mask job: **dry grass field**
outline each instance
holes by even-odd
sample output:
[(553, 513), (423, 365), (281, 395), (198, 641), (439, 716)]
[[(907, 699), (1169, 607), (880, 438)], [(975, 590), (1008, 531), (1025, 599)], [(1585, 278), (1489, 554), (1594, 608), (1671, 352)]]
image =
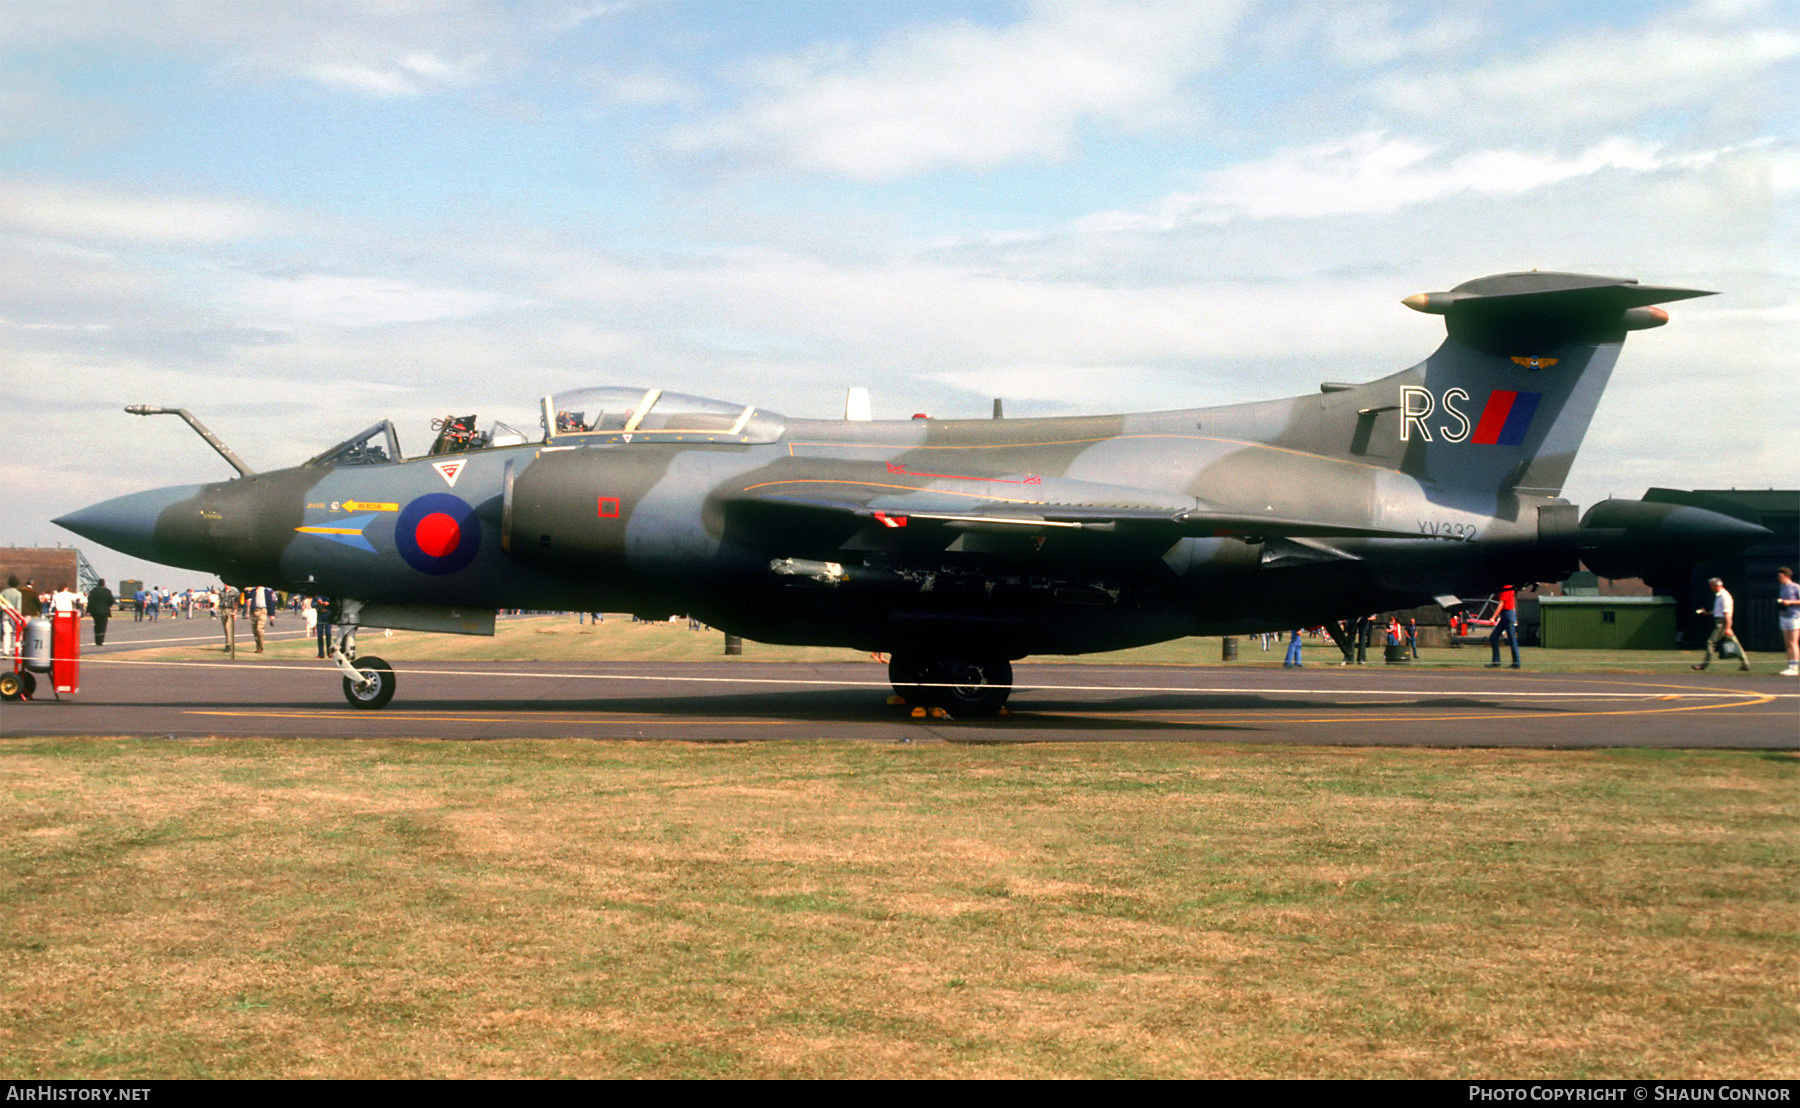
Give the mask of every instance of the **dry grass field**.
[(1301, 749), (1129, 744), (990, 746), (915, 744), (16, 740), (0, 743), (0, 1072), (22, 1077), (874, 1077), (1524, 1076), (1796, 1077), (1800, 1070), (1800, 757), (1742, 752)]

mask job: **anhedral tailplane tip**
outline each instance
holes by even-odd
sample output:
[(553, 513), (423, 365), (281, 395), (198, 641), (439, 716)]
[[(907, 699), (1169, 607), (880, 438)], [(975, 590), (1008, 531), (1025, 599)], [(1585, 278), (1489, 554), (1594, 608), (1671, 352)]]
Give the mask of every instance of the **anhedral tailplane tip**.
[(1447, 315), (1453, 308), (1489, 303), (1497, 307), (1529, 302), (1552, 302), (1621, 311), (1661, 303), (1712, 295), (1712, 291), (1666, 286), (1645, 286), (1633, 279), (1570, 273), (1530, 271), (1492, 275), (1465, 282), (1447, 291), (1414, 294), (1401, 300), (1408, 308), (1429, 314)]

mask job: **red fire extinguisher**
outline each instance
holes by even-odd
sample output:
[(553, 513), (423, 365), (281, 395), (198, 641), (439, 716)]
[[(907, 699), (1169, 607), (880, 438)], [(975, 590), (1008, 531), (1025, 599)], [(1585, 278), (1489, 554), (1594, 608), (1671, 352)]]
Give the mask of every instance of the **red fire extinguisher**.
[(51, 639), (51, 667), (52, 687), (57, 695), (79, 693), (80, 615), (76, 612), (59, 612), (54, 615)]

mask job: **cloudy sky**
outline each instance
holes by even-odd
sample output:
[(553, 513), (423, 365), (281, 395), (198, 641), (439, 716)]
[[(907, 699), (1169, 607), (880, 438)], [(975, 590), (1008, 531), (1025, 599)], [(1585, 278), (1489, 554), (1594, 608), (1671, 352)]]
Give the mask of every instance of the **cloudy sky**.
[[(1406, 311), (1399, 298), (1508, 269), (1566, 269), (1718, 290), (1722, 296), (1673, 306), (1669, 327), (1632, 337), (1570, 481), (1579, 503), (1649, 487), (1796, 487), (1800, 339), (1800, 4), (1749, 0), (1128, 3), (78, 2), (0, 0), (0, 480), (6, 493), (0, 545), (75, 543), (50, 517), (129, 490), (227, 477), (231, 471), (178, 421), (124, 415), (127, 402), (191, 407), (254, 468), (288, 466), (385, 416), (421, 451), (432, 415), (473, 411), (532, 424), (536, 395), (585, 384), (651, 384), (820, 418), (840, 415), (845, 386), (870, 386), (877, 418), (984, 416), (997, 395), (1013, 416), (1194, 406), (1316, 391), (1319, 380), (1365, 380), (1417, 362), (1442, 338), (1441, 320)], [(107, 577), (145, 572), (139, 562), (87, 549)]]

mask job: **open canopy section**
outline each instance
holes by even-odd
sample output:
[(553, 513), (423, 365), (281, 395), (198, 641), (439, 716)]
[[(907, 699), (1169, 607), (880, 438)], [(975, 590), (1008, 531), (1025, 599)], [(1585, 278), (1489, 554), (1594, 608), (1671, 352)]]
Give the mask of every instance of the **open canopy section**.
[[(526, 435), (510, 425), (496, 420), (483, 429), (477, 427), (475, 415), (438, 417), (430, 422), (435, 439), (426, 455), (432, 456), (506, 446), (523, 445), (529, 441)], [(401, 451), (396, 430), (391, 420), (382, 420), (308, 460), (304, 465), (310, 467), (336, 467), (392, 464), (406, 459)]]
[(735, 403), (663, 391), (657, 388), (601, 387), (558, 393), (545, 398), (543, 419), (547, 441), (573, 439), (583, 442), (632, 442), (655, 441), (743, 443), (765, 443), (779, 438), (785, 422), (778, 414)]
[(309, 467), (367, 465), (381, 465), (398, 461), (402, 459), (396, 431), (391, 421), (383, 420), (346, 439), (309, 460), (304, 465)]

